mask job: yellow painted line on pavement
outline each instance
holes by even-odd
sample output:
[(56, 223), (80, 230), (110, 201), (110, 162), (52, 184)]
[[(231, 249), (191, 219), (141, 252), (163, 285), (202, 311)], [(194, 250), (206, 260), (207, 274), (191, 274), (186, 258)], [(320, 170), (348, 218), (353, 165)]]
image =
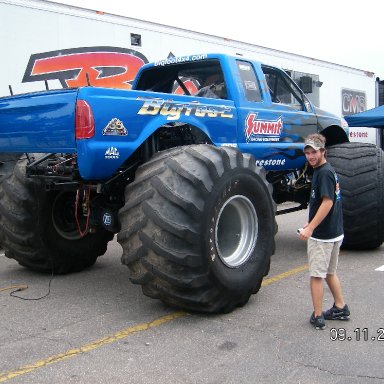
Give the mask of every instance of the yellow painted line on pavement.
[(262, 283), (262, 286), (266, 286), (283, 279), (287, 277), (291, 276), (300, 272), (305, 271), (308, 269), (308, 264), (301, 266), (290, 270), (283, 273), (267, 279), (264, 279)]
[(154, 328), (171, 321), (188, 315), (188, 313), (182, 311), (178, 311), (149, 322), (130, 327), (116, 333), (110, 336), (105, 337), (92, 343), (86, 344), (80, 347), (69, 350), (65, 352), (36, 362), (30, 365), (27, 365), (18, 369), (18, 370), (6, 373), (0, 373), (0, 382), (4, 382), (6, 381), (33, 371), (39, 368), (59, 362), (96, 349), (102, 346), (113, 343), (117, 341), (125, 338), (135, 333), (141, 332), (149, 329)]
[[(185, 317), (189, 313), (182, 311), (177, 311), (149, 322), (136, 325), (122, 330), (114, 334), (101, 339), (67, 351), (36, 362), (32, 364), (24, 366), (14, 371), (2, 373), (0, 371), (0, 383), (4, 382), (17, 377), (34, 371), (45, 366), (51, 365), (70, 358), (89, 352), (105, 345), (111, 344), (119, 340), (126, 338), (133, 334), (151, 329), (179, 318)], [(273, 277), (264, 280), (261, 286), (266, 286), (273, 283), (308, 269), (308, 265), (303, 265), (303, 266), (293, 269)]]

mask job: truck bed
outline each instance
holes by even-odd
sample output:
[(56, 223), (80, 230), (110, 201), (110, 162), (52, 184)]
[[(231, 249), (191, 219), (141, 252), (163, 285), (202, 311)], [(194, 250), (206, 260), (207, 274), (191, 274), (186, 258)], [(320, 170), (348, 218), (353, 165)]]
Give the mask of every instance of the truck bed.
[(74, 126), (75, 122), (75, 108), (78, 89), (70, 89), (68, 90), (62, 90), (32, 93), (15, 96), (0, 98), (0, 115), (1, 119), (0, 132), (0, 152), (40, 152), (44, 153), (57, 152), (74, 153), (76, 149)]

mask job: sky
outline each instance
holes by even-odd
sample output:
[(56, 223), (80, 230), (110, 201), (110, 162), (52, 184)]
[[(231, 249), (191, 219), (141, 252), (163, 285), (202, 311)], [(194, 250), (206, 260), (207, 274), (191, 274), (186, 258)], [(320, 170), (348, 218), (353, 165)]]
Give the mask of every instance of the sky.
[(261, 46), (306, 56), (375, 73), (382, 81), (384, 77), (384, 48), (382, 19), (380, 0), (266, 0), (262, 1), (254, 0), (221, 1), (211, 0), (146, 0), (133, 2), (126, 0), (52, 0), (52, 1), (123, 16), (149, 21), (249, 43)]

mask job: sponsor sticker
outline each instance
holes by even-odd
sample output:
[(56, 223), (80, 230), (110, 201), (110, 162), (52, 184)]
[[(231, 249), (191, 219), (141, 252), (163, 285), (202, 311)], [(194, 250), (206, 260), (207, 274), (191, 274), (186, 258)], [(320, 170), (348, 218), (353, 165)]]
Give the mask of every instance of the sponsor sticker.
[(112, 216), (108, 213), (104, 213), (103, 217), (102, 221), (103, 219), (103, 224), (106, 226), (110, 226), (112, 223)]
[(224, 147), (230, 147), (237, 148), (238, 144), (237, 146), (237, 143), (222, 143), (221, 146)]
[(105, 153), (105, 159), (118, 159), (120, 156), (118, 149), (115, 147), (112, 146), (108, 148)]
[(103, 129), (102, 134), (108, 136), (106, 135), (115, 136), (127, 136), (128, 133), (126, 128), (124, 126), (123, 122), (117, 118), (112, 118), (114, 119), (110, 120), (106, 127)]
[(275, 120), (271, 120), (257, 119), (258, 113), (254, 113), (250, 112), (247, 116), (245, 122), (245, 132), (246, 142), (273, 141), (275, 142), (280, 140), (281, 133), (283, 128), (283, 120), (281, 116)]
[(256, 165), (265, 167), (268, 166), (284, 166), (286, 162), (286, 159), (281, 159), (268, 159), (256, 160)]

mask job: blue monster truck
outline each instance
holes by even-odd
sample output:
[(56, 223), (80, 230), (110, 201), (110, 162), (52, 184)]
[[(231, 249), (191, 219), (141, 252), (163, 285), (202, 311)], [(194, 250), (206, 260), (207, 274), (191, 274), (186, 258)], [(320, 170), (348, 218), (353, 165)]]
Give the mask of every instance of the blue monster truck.
[(294, 82), (282, 70), (240, 57), (210, 54), (174, 58), (146, 65), (139, 72), (130, 91), (89, 87), (34, 93), (0, 98), (0, 243), (8, 257), (33, 270), (58, 273), (79, 271), (94, 264), (97, 258), (105, 253), (108, 243), (116, 233), (123, 250), (122, 263), (130, 267), (130, 281), (141, 285), (145, 294), (172, 306), (206, 312), (228, 312), (246, 303), (251, 295), (259, 290), (264, 276), (268, 273), (277, 227), (275, 219), (276, 205), (290, 200), (297, 205), (276, 214), (306, 208), (309, 199), (311, 174), (302, 152), (304, 137), (318, 131), (327, 137), (329, 159), (339, 172), (344, 202), (345, 236), (344, 246), (352, 248), (375, 248), (383, 243), (383, 153), (372, 145), (349, 143), (344, 121), (313, 106)]

